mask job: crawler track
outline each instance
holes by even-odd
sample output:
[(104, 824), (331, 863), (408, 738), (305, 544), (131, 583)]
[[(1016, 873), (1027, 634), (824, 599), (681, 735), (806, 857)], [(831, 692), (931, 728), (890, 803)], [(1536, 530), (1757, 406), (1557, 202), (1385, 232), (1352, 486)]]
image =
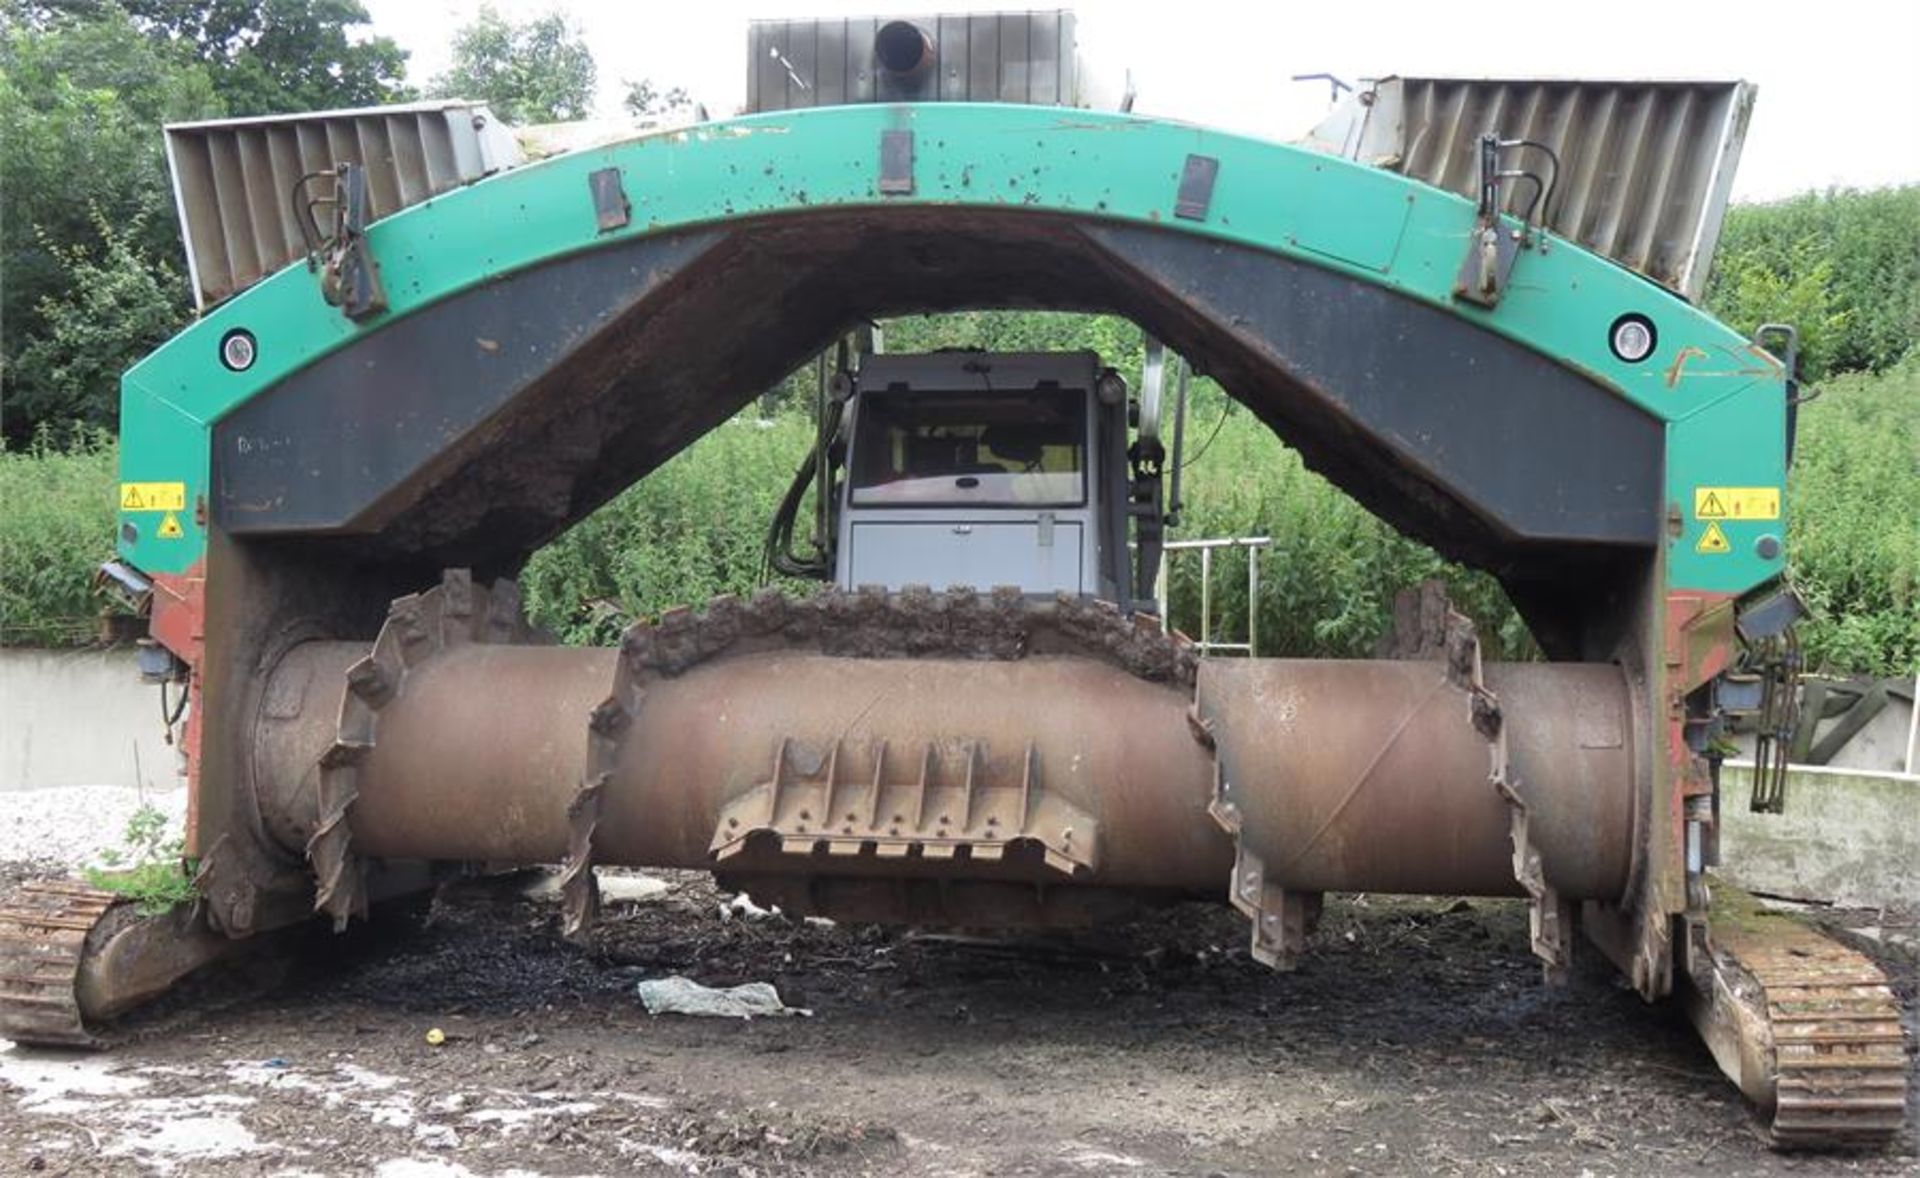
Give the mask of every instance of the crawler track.
[(1881, 970), (1862, 954), (1797, 925), (1792, 932), (1751, 939), (1736, 935), (1728, 947), (1762, 989), (1772, 1037), (1776, 1098), (1768, 1135), (1777, 1147), (1797, 1149), (1877, 1147), (1894, 1140), (1902, 1130), (1908, 1079), (1899, 1003)]
[(23, 884), (0, 909), (0, 1036), (37, 1046), (98, 1047), (102, 1042), (89, 1030), (82, 1015), (78, 993), (79, 975), (91, 933), (126, 901), (121, 897), (72, 880), (42, 880)]

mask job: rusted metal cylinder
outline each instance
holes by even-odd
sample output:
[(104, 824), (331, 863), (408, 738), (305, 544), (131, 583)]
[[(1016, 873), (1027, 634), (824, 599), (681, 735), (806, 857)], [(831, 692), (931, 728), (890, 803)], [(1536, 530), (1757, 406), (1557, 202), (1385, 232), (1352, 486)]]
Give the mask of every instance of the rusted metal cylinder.
[[(648, 684), (601, 800), (592, 860), (634, 866), (708, 867), (727, 808), (780, 776), (779, 762), (844, 760), (843, 780), (909, 776), (916, 757), (960, 763), (988, 785), (1027, 776), (1064, 806), (1092, 817), (1098, 856), (1076, 882), (1140, 889), (1221, 891), (1233, 865), (1233, 843), (1209, 814), (1215, 763), (1189, 723), (1187, 692), (1143, 681), (1094, 658), (1037, 656), (1013, 661), (854, 658), (786, 652), (728, 656)], [(1506, 808), (1487, 780), (1487, 750), (1438, 663), (1257, 661), (1207, 663), (1199, 687), (1225, 780), (1277, 877), (1293, 889), (1514, 894)], [(475, 644), (453, 648), (408, 671), (401, 695), (384, 705), (349, 817), (356, 851), (367, 857), (557, 862), (567, 854), (568, 814), (586, 767), (589, 716), (609, 693), (616, 651)], [(1632, 751), (1620, 674), (1609, 667), (1542, 665), (1489, 668), (1508, 713), (1513, 757), (1554, 882), (1571, 898), (1615, 896), (1624, 888), (1632, 835)], [(330, 739), (324, 723), (262, 722), (255, 782), (266, 826), (293, 848), (314, 821), (299, 781)], [(851, 876), (887, 874), (1006, 878), (998, 864), (974, 860), (792, 854), (751, 862), (748, 871)], [(349, 661), (347, 644), (313, 643), (292, 652), (274, 674), (317, 682)], [(305, 711), (337, 716), (339, 694), (307, 689)]]
[[(1415, 894), (1520, 895), (1514, 875), (1509, 807), (1488, 781), (1489, 745), (1470, 723), (1467, 698), (1437, 661), (1215, 660), (1200, 669), (1197, 709), (1217, 742), (1223, 801), (1238, 807), (1244, 843), (1262, 859), (1268, 879), (1296, 892), (1367, 890)], [(1532, 812), (1531, 830), (1551, 883), (1571, 899), (1615, 898), (1625, 890), (1632, 856), (1634, 752), (1624, 675), (1615, 667), (1589, 664), (1497, 664), (1486, 667), (1487, 685), (1500, 697), (1514, 774)]]
[[(769, 781), (782, 740), (800, 749), (888, 744), (896, 763), (929, 747), (978, 746), (983, 774), (1001, 772), (1033, 746), (1047, 790), (1099, 817), (1102, 884), (1190, 889), (1215, 888), (1231, 864), (1231, 846), (1206, 815), (1210, 760), (1185, 727), (1186, 696), (1092, 659), (1037, 657), (1015, 662), (857, 659), (782, 653), (723, 659), (649, 685), (603, 799), (592, 852), (597, 863), (705, 868), (723, 805)], [(357, 853), (375, 857), (555, 862), (566, 853), (567, 811), (584, 775), (589, 715), (609, 691), (616, 651), (475, 645), (454, 649), (409, 672), (402, 695), (382, 709), (375, 746), (363, 765), (351, 819)], [(302, 779), (332, 736), (325, 723), (263, 725), (256, 788), (266, 809), (289, 807), (268, 824), (289, 847), (300, 844), (313, 821), (310, 789), (280, 788), (274, 781)], [(315, 679), (348, 661), (343, 644), (313, 642), (289, 655), (275, 675)], [(338, 713), (338, 691), (331, 705), (315, 699), (320, 716)]]
[[(928, 752), (954, 766), (965, 747), (980, 749), (979, 780), (1007, 781), (1018, 775), (1028, 747), (1033, 748), (1036, 787), (1091, 816), (1097, 824), (1098, 858), (1091, 880), (1113, 886), (1213, 889), (1231, 866), (1231, 846), (1205, 813), (1211, 761), (1186, 728), (1187, 693), (1143, 681), (1090, 657), (1032, 657), (1015, 661), (852, 659), (809, 654), (777, 654), (718, 662), (651, 687), (623, 749), (617, 783), (604, 804), (596, 846), (651, 862), (694, 850), (693, 864), (704, 865), (717, 822), (712, 799), (734, 797), (769, 779), (780, 742), (819, 759), (836, 740), (859, 765), (844, 777), (865, 779), (872, 765), (860, 752), (886, 740), (894, 776), (908, 776)], [(709, 797), (673, 783), (714, 782)]]

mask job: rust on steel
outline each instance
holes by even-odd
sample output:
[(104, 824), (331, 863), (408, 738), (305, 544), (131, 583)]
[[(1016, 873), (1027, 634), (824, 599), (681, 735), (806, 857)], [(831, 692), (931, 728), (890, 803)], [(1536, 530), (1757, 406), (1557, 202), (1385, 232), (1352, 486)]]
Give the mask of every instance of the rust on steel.
[(407, 679), (418, 668), (434, 664), (442, 653), (472, 644), (521, 644), (544, 639), (524, 622), (516, 583), (501, 580), (491, 590), (474, 585), (468, 570), (447, 570), (439, 587), (395, 601), (370, 653), (348, 667), (335, 738), (318, 760), (317, 819), (307, 837), (306, 850), (316, 875), (315, 908), (331, 917), (337, 930), (353, 916), (365, 916), (367, 901), (365, 874), (348, 817), (359, 795), (361, 771), (376, 740), (381, 710), (404, 692)]
[[(767, 891), (787, 880), (939, 879), (1217, 894), (1230, 878), (1236, 843), (1207, 813), (1225, 795), (1241, 814), (1240, 853), (1255, 848), (1274, 882), (1305, 894), (1332, 889), (1515, 895), (1505, 803), (1488, 782), (1488, 754), (1439, 664), (1259, 661), (1197, 665), (1186, 645), (1093, 604), (926, 591), (726, 600), (631, 630), (619, 651), (415, 638), (402, 689), (385, 692), (353, 762), (353, 798), (344, 820), (356, 856), (716, 868)], [(1624, 890), (1632, 826), (1629, 737), (1619, 672), (1606, 666), (1489, 666), (1489, 682), (1513, 696), (1513, 757), (1546, 812), (1536, 833), (1556, 887), (1573, 898), (1612, 898)], [(309, 779), (340, 742), (339, 729), (289, 719), (259, 726), (256, 793), (282, 843), (318, 847), (341, 807), (323, 791), (275, 783)], [(348, 644), (315, 642), (294, 648), (273, 674), (300, 680), (306, 710), (336, 711), (342, 697), (314, 687), (353, 661)], [(428, 593), (405, 609), (430, 619), (438, 615)], [(1192, 739), (1197, 675), (1197, 716), (1214, 747)], [(619, 700), (619, 722), (606, 723), (608, 700)]]
[[(1235, 839), (1238, 863), (1229, 897), (1256, 919), (1255, 952), (1284, 967), (1299, 944), (1318, 892), (1359, 890), (1421, 894), (1521, 895), (1511, 854), (1509, 803), (1490, 782), (1488, 742), (1467, 720), (1462, 694), (1441, 661), (1217, 660), (1201, 667), (1195, 721), (1218, 762), (1212, 812)], [(1633, 828), (1632, 749), (1626, 685), (1616, 667), (1588, 664), (1488, 664), (1485, 681), (1503, 698), (1511, 761), (1534, 801), (1529, 834), (1553, 887), (1572, 899), (1615, 899), (1628, 887)]]
[(1907, 1102), (1908, 1068), (1899, 1001), (1882, 970), (1871, 959), (1785, 915), (1764, 910), (1750, 895), (1716, 884), (1708, 921), (1691, 926), (1684, 944), (1687, 1009), (1720, 1068), (1754, 1105), (1774, 1146), (1794, 1148), (1877, 1147), (1896, 1139), (1902, 1130)]
[(109, 1021), (157, 997), (189, 974), (240, 949), (245, 943), (230, 939), (209, 927), (202, 905), (180, 906), (160, 914), (147, 914), (121, 896), (71, 879), (30, 880), (12, 893), (0, 914), (0, 1037), (38, 1046), (97, 1047), (106, 1044)]
[(852, 744), (834, 737), (821, 752), (788, 739), (780, 740), (768, 781), (726, 805), (709, 851), (719, 864), (747, 851), (755, 838), (777, 840), (781, 853), (895, 859), (1002, 861), (1009, 851), (1027, 843), (1038, 849), (1042, 867), (1067, 878), (1090, 875), (1096, 863), (1097, 827), (1092, 815), (1044, 788), (1036, 744), (1029, 740), (1020, 754), (994, 756), (987, 742), (931, 740), (906, 750), (891, 747), (885, 738)]
[[(1509, 745), (1509, 729), (1499, 697), (1487, 684), (1481, 648), (1474, 627), (1464, 616), (1449, 610), (1446, 620), (1446, 663), (1450, 682), (1466, 700), (1465, 718), (1488, 744), (1490, 783), (1507, 804), (1509, 814), (1512, 873), (1529, 898), (1530, 943), (1549, 984), (1564, 983), (1570, 963), (1574, 916), (1572, 902), (1549, 877), (1544, 854), (1532, 834), (1531, 786), (1524, 788), (1514, 768)], [(1598, 708), (1601, 715), (1609, 714), (1613, 702), (1588, 702), (1580, 706)], [(1626, 709), (1625, 682), (1619, 679), (1621, 710)], [(1617, 740), (1603, 747), (1619, 747), (1625, 742)], [(1617, 894), (1587, 898), (1616, 899)]]

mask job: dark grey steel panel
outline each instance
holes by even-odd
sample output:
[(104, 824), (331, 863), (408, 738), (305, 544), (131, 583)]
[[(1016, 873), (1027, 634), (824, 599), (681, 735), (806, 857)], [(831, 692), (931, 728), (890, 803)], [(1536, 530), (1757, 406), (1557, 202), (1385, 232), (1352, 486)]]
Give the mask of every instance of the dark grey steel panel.
[(1029, 29), (1032, 22), (1028, 15), (1007, 13), (1000, 16), (1000, 82), (997, 99), (1004, 102), (1023, 103), (1031, 100), (1028, 89), (1030, 44)]
[(824, 21), (817, 24), (815, 55), (816, 67), (814, 99), (819, 106), (846, 104), (850, 92), (849, 77), (854, 65), (849, 56), (850, 44), (845, 23)]
[(955, 16), (940, 16), (935, 26), (940, 55), (940, 99), (948, 101), (965, 101), (971, 82), (970, 63), (972, 59), (971, 43), (967, 34), (968, 18)]
[(981, 95), (983, 100), (997, 100), (999, 95), (1000, 61), (1001, 57), (999, 19), (997, 15), (982, 15), (966, 23), (966, 39), (969, 46), (968, 74), (968, 95)]
[(488, 418), (672, 278), (722, 236), (708, 233), (638, 242), (531, 270), (453, 297), (426, 312), (369, 331), (361, 341), (313, 364), (220, 421), (215, 428), (213, 459), (216, 521), (233, 534), (337, 528), (347, 525), (432, 464), (470, 442)]
[(1062, 92), (1061, 81), (1066, 72), (1061, 69), (1061, 58), (1063, 13), (1034, 13), (1029, 15), (1029, 89), (1026, 101), (1039, 104), (1071, 105), (1071, 96)]
[[(1267, 371), (1216, 374), (1331, 476), (1381, 515), (1400, 523), (1419, 505), (1390, 502), (1407, 494), (1406, 486), (1356, 467), (1365, 450), (1384, 449), (1392, 465), (1465, 505), (1502, 532), (1535, 541), (1653, 545), (1658, 541), (1663, 429), (1656, 420), (1570, 369), (1446, 312), (1316, 267), (1176, 233), (1100, 226), (1084, 230), (1149, 281), (1249, 347), (1254, 355), (1229, 364), (1265, 364)], [(1367, 439), (1359, 450), (1351, 445), (1355, 433)]]
[(1327, 476), (1388, 522), (1455, 559), (1497, 571), (1535, 622), (1553, 612), (1556, 652), (1574, 649), (1591, 621), (1613, 610), (1593, 591), (1658, 544), (1663, 430), (1612, 391), (1451, 313), (1304, 263), (1159, 228), (1125, 228), (1015, 210), (922, 209), (897, 205), (781, 218), (685, 239), (622, 241), (496, 282), (375, 330), (238, 411), (215, 429), (216, 520), (241, 536), (322, 532), (340, 560), (390, 560), (511, 572), (538, 545), (697, 439), (855, 322), (878, 316), (1003, 305), (1108, 311), (1134, 319), (1212, 375)]

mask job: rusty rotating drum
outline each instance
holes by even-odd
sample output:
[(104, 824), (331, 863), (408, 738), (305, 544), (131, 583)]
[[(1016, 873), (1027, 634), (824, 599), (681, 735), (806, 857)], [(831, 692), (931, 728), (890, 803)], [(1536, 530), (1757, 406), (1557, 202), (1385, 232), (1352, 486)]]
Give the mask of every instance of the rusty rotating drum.
[[(916, 877), (1077, 885), (1148, 892), (1220, 893), (1233, 869), (1235, 840), (1208, 811), (1218, 794), (1239, 808), (1241, 844), (1255, 846), (1273, 878), (1293, 890), (1515, 895), (1507, 806), (1488, 781), (1488, 752), (1440, 663), (1265, 660), (1205, 663), (1196, 686), (1150, 682), (1095, 657), (1041, 654), (1007, 660), (859, 657), (776, 649), (721, 656), (645, 684), (597, 783), (590, 858), (602, 864), (717, 868), (775, 890), (782, 880)], [(356, 787), (345, 817), (357, 857), (545, 864), (566, 861), (584, 784), (594, 780), (592, 719), (607, 699), (622, 656), (614, 651), (468, 642), (411, 666), (357, 757)], [(1623, 676), (1608, 665), (1544, 664), (1489, 667), (1509, 714), (1513, 762), (1536, 813), (1535, 837), (1556, 888), (1572, 899), (1614, 899), (1627, 887), (1634, 825), (1633, 753)], [(293, 648), (273, 671), (256, 730), (254, 788), (264, 830), (289, 851), (310, 847), (325, 822), (324, 776), (362, 644), (312, 641)]]

